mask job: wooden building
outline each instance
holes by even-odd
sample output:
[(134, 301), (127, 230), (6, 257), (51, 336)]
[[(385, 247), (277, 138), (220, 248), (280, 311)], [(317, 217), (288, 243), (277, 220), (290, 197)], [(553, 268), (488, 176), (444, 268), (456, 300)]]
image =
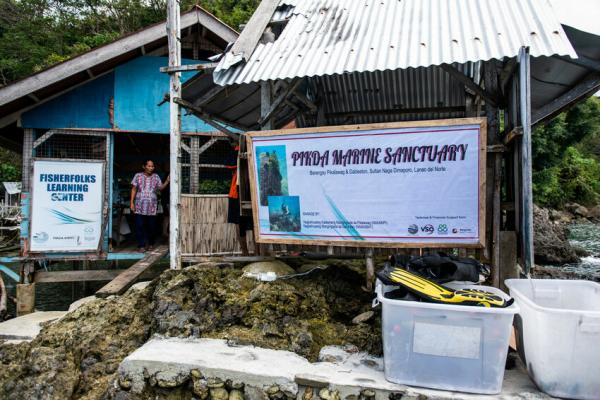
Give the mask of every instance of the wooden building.
[[(169, 106), (168, 107), (169, 77), (160, 70), (168, 65), (167, 33), (164, 21), (54, 66), (0, 89), (0, 136), (2, 145), (23, 153), (21, 252), (13, 256), (4, 255), (2, 262), (23, 262), (22, 278), (25, 282), (34, 280), (33, 261), (64, 261), (134, 260), (144, 257), (136, 251), (132, 232), (135, 226), (129, 213), (130, 180), (147, 158), (155, 161), (156, 171), (164, 181), (169, 173)], [(182, 115), (182, 244), (184, 259), (201, 255), (233, 254), (240, 250), (233, 225), (226, 223), (227, 195), (232, 173), (229, 167), (236, 164), (237, 157), (229, 138), (215, 128), (192, 115)], [(32, 201), (36, 198), (33, 192), (32, 176), (36, 161), (73, 162), (73, 167), (85, 162), (96, 162), (102, 165), (101, 231), (97, 247), (85, 251), (37, 251), (32, 248), (32, 238), (41, 241), (48, 237), (32, 232)], [(198, 6), (181, 15), (183, 64), (191, 65), (190, 71), (181, 74), (184, 81), (210, 65), (209, 58), (222, 52), (229, 43), (236, 40), (237, 32)], [(168, 189), (159, 208), (159, 219), (164, 219), (160, 208), (168, 209)], [(45, 272), (47, 281), (70, 280), (68, 276), (52, 278), (52, 272)], [(112, 273), (94, 273), (103, 279), (116, 275)], [(84, 275), (73, 276), (73, 280), (86, 280)]]

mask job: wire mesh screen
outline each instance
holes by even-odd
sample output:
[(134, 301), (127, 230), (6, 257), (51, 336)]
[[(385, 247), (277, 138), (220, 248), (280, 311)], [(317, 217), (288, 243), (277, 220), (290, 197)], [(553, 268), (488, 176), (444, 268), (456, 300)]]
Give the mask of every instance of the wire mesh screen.
[(186, 146), (188, 149), (191, 145), (191, 137), (181, 137), (182, 148), (180, 153), (181, 155), (181, 170), (180, 181), (181, 193), (187, 194), (191, 193), (191, 169), (190, 165), (191, 159), (191, 154), (186, 150)]
[[(201, 164), (212, 164), (232, 166), (236, 165), (237, 161), (237, 154), (227, 140), (216, 140), (207, 150), (200, 154), (199, 163)], [(206, 144), (211, 138), (200, 138), (200, 147)]]
[[(106, 136), (76, 135), (78, 134), (54, 134), (39, 145), (35, 150), (35, 158), (52, 158), (69, 159), (106, 160)], [(40, 133), (38, 136), (42, 136)]]
[[(234, 169), (225, 167), (231, 167), (237, 165), (237, 154), (232, 147), (228, 140), (217, 140), (205, 151), (199, 155), (199, 183), (198, 194), (228, 194)], [(203, 142), (199, 145), (202, 146), (209, 140), (203, 138)]]
[(198, 194), (228, 194), (229, 192), (233, 172), (233, 170), (222, 168), (205, 168), (199, 167), (199, 187)]
[(182, 193), (187, 194), (228, 194), (234, 169), (228, 167), (236, 166), (237, 162), (237, 153), (229, 143), (229, 141), (217, 136), (199, 136), (185, 137), (181, 139), (184, 144), (181, 154), (181, 185)]
[(181, 163), (186, 164), (190, 163), (191, 159), (191, 155), (187, 150), (186, 152), (186, 147), (190, 149), (191, 143), (191, 138), (189, 137), (182, 137), (181, 139), (182, 147), (180, 155), (181, 153)]

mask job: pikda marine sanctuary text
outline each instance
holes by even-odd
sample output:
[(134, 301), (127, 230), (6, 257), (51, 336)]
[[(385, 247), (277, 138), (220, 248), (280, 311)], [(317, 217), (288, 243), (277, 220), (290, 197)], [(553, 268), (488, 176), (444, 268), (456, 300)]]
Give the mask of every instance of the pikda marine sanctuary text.
[(51, 193), (51, 201), (75, 201), (80, 202), (84, 200), (84, 196), (83, 193), (87, 193), (89, 190), (89, 184), (92, 184), (96, 182), (96, 175), (61, 174), (40, 174), (40, 182), (46, 182), (46, 188), (47, 192)]
[(324, 167), (330, 165), (342, 166), (368, 164), (381, 164), (381, 163), (394, 165), (403, 163), (435, 162), (439, 163), (447, 161), (463, 161), (466, 155), (468, 144), (461, 144), (453, 145), (431, 145), (390, 147), (384, 148), (364, 148), (358, 149), (315, 151), (298, 151), (291, 153), (291, 159), (294, 166), (317, 166)]

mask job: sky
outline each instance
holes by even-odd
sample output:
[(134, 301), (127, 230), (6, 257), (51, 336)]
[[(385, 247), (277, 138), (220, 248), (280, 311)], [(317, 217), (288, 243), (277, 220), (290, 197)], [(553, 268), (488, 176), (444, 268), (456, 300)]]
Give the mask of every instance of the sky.
[[(556, 15), (561, 23), (567, 25), (571, 26), (577, 29), (600, 35), (600, 0), (549, 0), (554, 10)], [(600, 91), (598, 91), (595, 96), (600, 96)]]
[(556, 15), (561, 23), (567, 25), (571, 26), (577, 29), (600, 35), (600, 0), (550, 0)]

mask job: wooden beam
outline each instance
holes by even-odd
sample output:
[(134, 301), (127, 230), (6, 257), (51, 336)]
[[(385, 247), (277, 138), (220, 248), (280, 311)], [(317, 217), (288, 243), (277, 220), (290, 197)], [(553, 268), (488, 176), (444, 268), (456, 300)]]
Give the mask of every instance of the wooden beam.
[[(272, 107), (273, 93), (273, 87), (271, 82), (267, 81), (260, 82), (261, 94), (261, 100), (260, 104), (261, 108), (261, 119), (267, 116), (267, 114)], [(260, 124), (261, 126), (261, 130), (268, 130), (273, 129), (273, 124), (271, 119), (267, 119), (264, 123)]]
[[(187, 101), (181, 98), (174, 100), (180, 105), (190, 111), (197, 117), (204, 120), (204, 118), (200, 115), (202, 114), (214, 121), (218, 122), (219, 124), (223, 124), (233, 128), (239, 129), (241, 131), (248, 131), (247, 127), (244, 126), (233, 121), (230, 121), (220, 117), (213, 115), (201, 106), (198, 106)], [(169, 101), (169, 96), (165, 94), (165, 98), (164, 102)], [(219, 130), (224, 133), (220, 128), (216, 128)], [(206, 123), (211, 123), (205, 120)], [(159, 106), (162, 102), (158, 104)], [(240, 119), (244, 117), (242, 116)]]
[(553, 56), (556, 58), (571, 64), (579, 66), (584, 68), (589, 69), (595, 72), (600, 72), (600, 61), (596, 60), (580, 55), (578, 55), (578, 58), (574, 59), (567, 56)]
[(54, 135), (55, 131), (53, 130), (49, 130), (40, 137), (33, 142), (33, 149), (37, 148), (40, 145), (52, 136)]
[(199, 164), (198, 166), (201, 168), (230, 168), (226, 165), (218, 164)]
[(296, 112), (300, 110), (295, 104), (288, 100), (285, 100), (284, 102), (288, 107), (292, 108)]
[(2, 276), (2, 274), (0, 274), (0, 320), (3, 320), (4, 315), (7, 310), (7, 301), (8, 297), (5, 284), (4, 283)]
[(507, 293), (508, 289), (503, 282), (507, 279), (519, 279), (519, 273), (517, 265), (517, 236), (515, 231), (501, 231), (499, 243), (500, 249), (500, 289)]
[(504, 145), (508, 145), (509, 144), (518, 137), (521, 137), (523, 134), (523, 129), (520, 127), (516, 127), (510, 131), (505, 135), (503, 135), (504, 139), (503, 140)]
[(278, 0), (262, 0), (256, 10), (252, 15), (241, 34), (235, 42), (230, 51), (230, 56), (231, 64), (225, 65), (225, 69), (239, 61), (247, 62), (254, 52), (260, 40), (280, 1)]
[[(239, 134), (231, 131), (216, 121), (220, 121), (216, 118), (208, 114), (205, 110), (190, 103), (180, 98), (175, 98), (174, 101), (183, 107), (191, 111), (195, 115), (203, 120), (207, 123), (212, 126), (216, 129), (224, 133), (229, 137), (234, 140), (239, 140)], [(224, 120), (223, 123), (228, 124)]]
[(309, 108), (311, 112), (316, 112), (317, 110), (317, 106), (307, 98), (306, 97), (303, 93), (301, 93), (297, 90), (296, 90), (292, 92), (297, 99), (301, 102), (308, 108)]
[(216, 85), (210, 89), (199, 98), (193, 101), (193, 105), (200, 107), (209, 102), (216, 96), (225, 90), (226, 86), (220, 86)]
[(509, 60), (505, 65), (500, 74), (500, 88), (502, 93), (505, 94), (506, 92), (506, 87), (514, 75), (518, 65), (516, 57)]
[(16, 296), (17, 300), (16, 309), (17, 316), (29, 314), (35, 311), (35, 283), (29, 283), (25, 284), (16, 284)]
[(282, 94), (281, 94), (271, 103), (270, 107), (266, 112), (263, 117), (260, 118), (258, 122), (263, 127), (267, 121), (271, 120), (274, 114), (280, 107), (291, 93), (296, 90), (302, 81), (302, 79), (296, 79), (291, 82), (284, 90)]
[[(110, 281), (126, 271), (125, 269), (116, 269), (114, 270), (88, 270), (66, 271), (37, 271), (34, 275), (34, 283), (48, 283), (71, 282), (100, 281)], [(140, 278), (147, 279), (151, 279), (158, 275), (162, 269), (158, 270), (153, 268), (143, 272)]]
[(575, 103), (575, 102), (593, 94), (600, 88), (600, 74), (594, 73), (587, 76), (578, 84), (559, 97), (555, 99), (533, 112), (532, 121), (532, 125), (535, 125), (556, 115)]
[(448, 64), (442, 64), (440, 67), (452, 77), (473, 91), (484, 99), (489, 104), (494, 107), (498, 107), (498, 102), (495, 96), (491, 93), (481, 87), (474, 82), (467, 76), (452, 66)]
[(218, 139), (214, 137), (212, 138), (200, 147), (199, 147), (198, 151), (198, 155), (202, 154), (204, 152), (214, 144), (218, 141)]
[(181, 148), (189, 154), (191, 153), (191, 148), (183, 142), (181, 142), (180, 145)]
[(435, 107), (403, 109), (404, 108), (392, 109), (384, 109), (368, 111), (366, 110), (359, 110), (343, 112), (325, 113), (327, 118), (340, 118), (358, 116), (385, 116), (409, 114), (436, 113), (448, 113), (465, 112), (465, 107), (461, 106), (454, 106), (452, 107)]
[[(170, 98), (169, 107), (169, 163), (170, 173), (169, 196), (169, 246), (168, 250), (171, 269), (176, 270), (181, 269), (181, 243), (180, 239), (181, 231), (181, 165), (181, 109), (175, 99), (181, 97), (182, 93), (180, 72), (169, 73), (169, 94)], [(178, 0), (167, 0), (167, 16), (166, 27), (168, 43), (168, 66), (172, 68), (181, 66), (181, 26), (180, 5)], [(104, 293), (118, 292), (125, 289), (134, 281), (138, 271), (146, 269), (145, 258), (131, 268), (131, 274), (125, 273), (111, 282), (99, 291), (100, 295)], [(140, 267), (135, 269), (136, 265)]]
[(149, 268), (167, 254), (169, 249), (167, 245), (162, 245), (151, 251), (146, 253), (145, 257), (123, 272), (106, 285), (96, 292), (96, 297), (107, 297), (111, 295), (119, 295), (123, 293)]
[(160, 72), (165, 73), (170, 73), (192, 71), (211, 71), (215, 69), (218, 63), (205, 63), (201, 64), (196, 64), (184, 65), (169, 67), (171, 66), (164, 67), (160, 67)]
[(503, 153), (505, 150), (505, 148), (503, 144), (495, 144), (493, 145), (488, 145), (486, 150), (487, 150), (488, 153)]

